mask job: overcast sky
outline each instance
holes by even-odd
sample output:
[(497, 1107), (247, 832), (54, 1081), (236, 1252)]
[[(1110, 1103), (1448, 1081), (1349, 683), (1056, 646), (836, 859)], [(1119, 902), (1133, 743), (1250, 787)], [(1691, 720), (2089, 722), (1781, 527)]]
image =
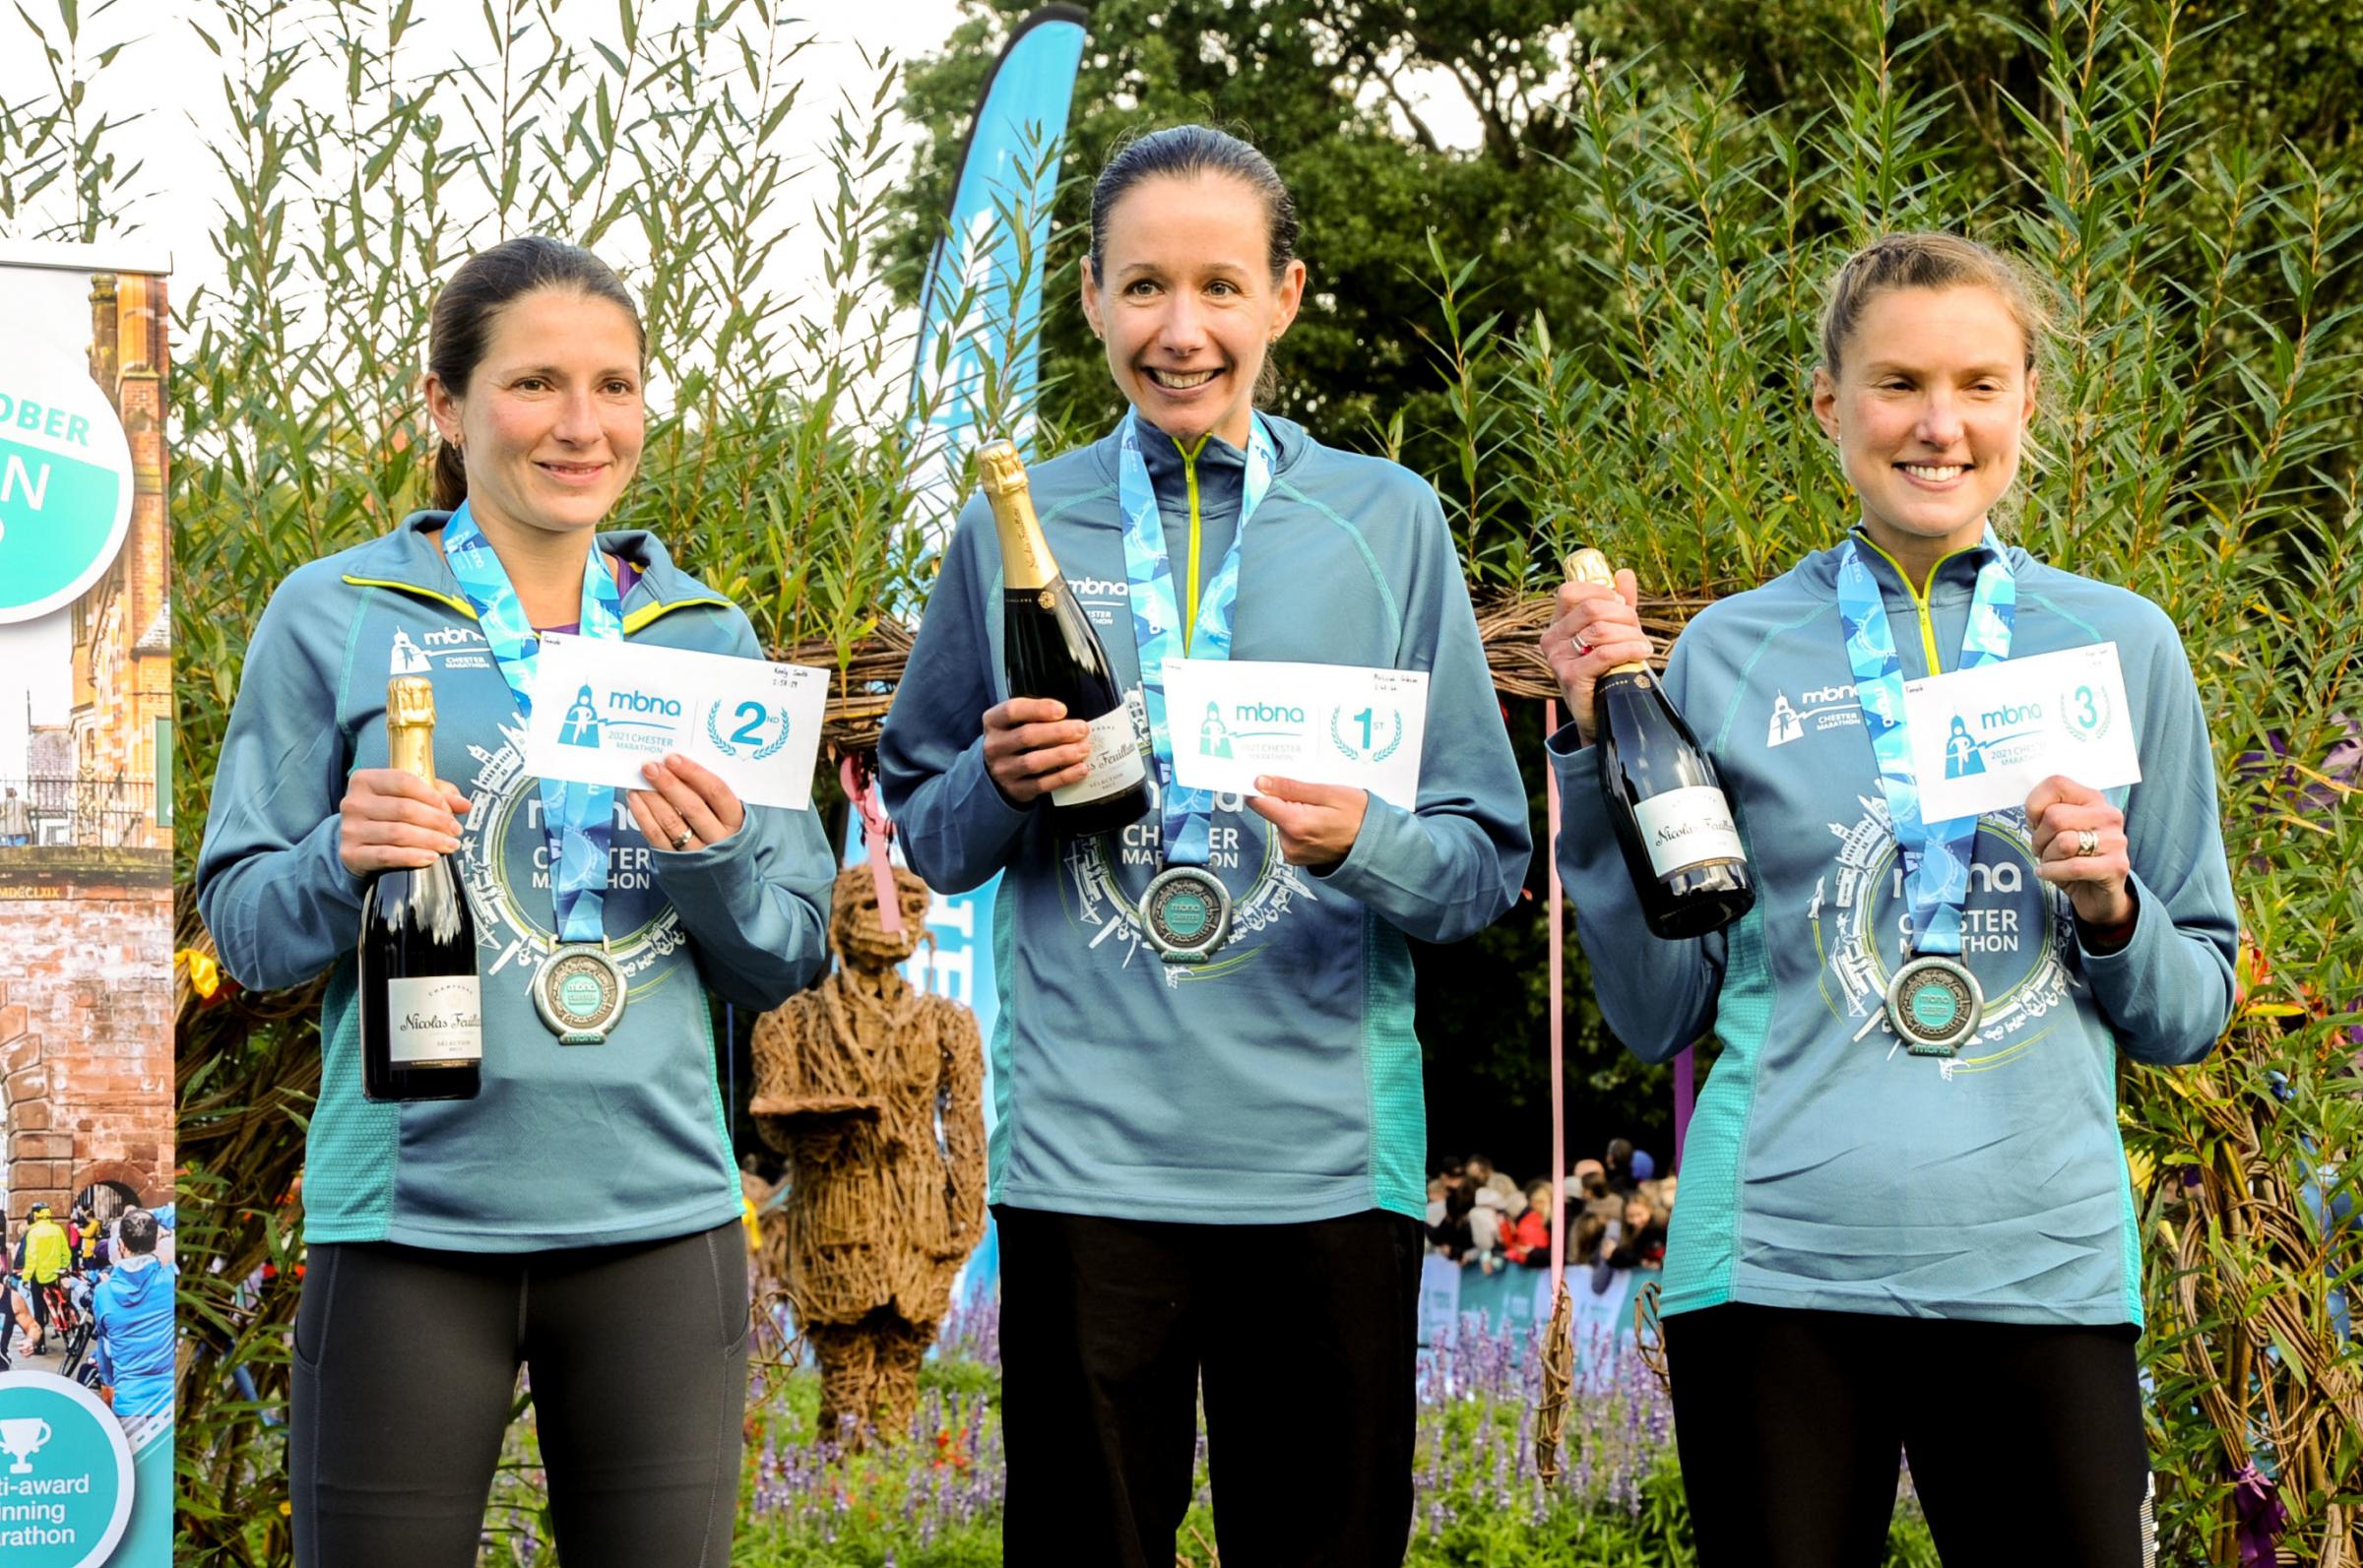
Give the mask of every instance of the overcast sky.
[[(231, 135), (220, 62), (192, 31), (193, 24), (221, 36), (216, 0), (119, 0), (105, 12), (83, 0), (85, 51), (124, 43), (86, 100), (96, 110), (118, 114), (145, 107), (140, 119), (109, 138), (121, 156), (145, 163), (130, 187), (138, 196), (131, 215), (142, 237), (164, 244), (174, 259), (174, 298), (187, 299), (197, 285), (220, 282), (221, 269), (207, 238), (225, 191), (205, 145)], [(863, 57), (891, 49), (896, 59), (938, 49), (958, 19), (957, 0), (817, 0), (795, 10), (802, 19), (785, 31), (815, 40), (797, 60), (808, 82), (787, 125), (788, 135), (819, 142), (845, 94), (865, 104), (878, 85), (879, 71)], [(402, 47), (421, 73), (463, 58), (489, 58), (482, 0), (415, 0), (414, 30)], [(0, 7), (0, 94), (16, 104), (51, 94), (48, 75), (14, 5)], [(614, 0), (560, 0), (558, 23), (569, 38), (618, 41)], [(695, 15), (695, 0), (643, 0), (643, 34)], [(809, 276), (819, 265), (816, 240), (805, 252), (781, 258), (793, 277)], [(53, 19), (57, 0), (20, 0), (58, 38), (64, 34)], [(294, 25), (323, 11), (321, 5), (302, 0), (283, 7)]]
[[(231, 134), (219, 62), (192, 30), (198, 25), (220, 37), (219, 0), (115, 0), (111, 7), (82, 0), (85, 53), (120, 42), (125, 47), (101, 74), (88, 101), (95, 111), (147, 111), (109, 143), (145, 165), (131, 186), (138, 197), (131, 216), (142, 237), (168, 247), (174, 261), (173, 297), (185, 301), (197, 285), (219, 282), (222, 273), (207, 238), (225, 191), (205, 146)], [(810, 35), (814, 43), (796, 61), (808, 80), (788, 124), (789, 137), (818, 144), (828, 131), (831, 112), (849, 99), (866, 105), (879, 84), (875, 56), (890, 49), (895, 60), (938, 50), (958, 20), (958, 0), (814, 0), (779, 8), (801, 18), (785, 29), (789, 36)], [(415, 0), (414, 30), (403, 45), (422, 73), (460, 59), (489, 58), (482, 0)], [(0, 7), (0, 94), (17, 104), (49, 94), (49, 78), (13, 4)], [(1477, 117), (1441, 72), (1407, 81), (1414, 101), (1446, 145), (1475, 146)], [(569, 38), (618, 41), (615, 0), (559, 0), (558, 23)], [(782, 249), (778, 281), (797, 293), (820, 269), (819, 238), (802, 225)], [(644, 34), (695, 15), (695, 0), (642, 0)], [(320, 0), (292, 0), (282, 8), (287, 25), (300, 26), (326, 9)], [(17, 0), (63, 37), (54, 18), (58, 0)], [(908, 136), (902, 125), (889, 124), (890, 140)]]

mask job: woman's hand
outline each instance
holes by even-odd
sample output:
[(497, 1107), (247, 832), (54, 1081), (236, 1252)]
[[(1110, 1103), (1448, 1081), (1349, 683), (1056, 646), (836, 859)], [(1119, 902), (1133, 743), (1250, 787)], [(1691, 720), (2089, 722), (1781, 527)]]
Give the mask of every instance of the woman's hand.
[(460, 847), (460, 830), (456, 814), (468, 810), (471, 802), (446, 781), (430, 784), (405, 769), (360, 769), (350, 776), (346, 794), (340, 802), (339, 858), (349, 872), (359, 877), (390, 869), (423, 867)]
[(2066, 888), (2076, 914), (2087, 926), (2116, 927), (2134, 918), (2137, 906), (2127, 884), (2131, 871), (2122, 812), (2103, 795), (2062, 776), (2053, 776), (2036, 784), (2025, 804), (2038, 877)]
[(1064, 705), (1052, 700), (1015, 698), (988, 710), (983, 717), (986, 766), (995, 785), (1012, 804), (1025, 808), (1055, 789), (1082, 782), (1089, 775), (1090, 726), (1083, 721), (1066, 720)]
[(1556, 617), (1541, 637), (1541, 650), (1558, 682), (1569, 718), (1586, 746), (1595, 743), (1594, 688), (1602, 675), (1618, 665), (1648, 660), (1654, 648), (1637, 615), (1637, 581), (1630, 570), (1619, 570), (1615, 588), (1593, 582), (1569, 581), (1558, 589)]
[(1280, 835), (1283, 856), (1288, 863), (1324, 871), (1343, 861), (1354, 845), (1368, 808), (1368, 793), (1359, 787), (1304, 783), (1280, 777), (1259, 777), (1255, 783), (1259, 792), (1246, 800), (1248, 807), (1272, 823)]
[(654, 847), (672, 852), (685, 852), (719, 844), (736, 831), (744, 822), (744, 808), (730, 786), (712, 771), (676, 753), (642, 767), (654, 788), (627, 792), (627, 801), (633, 820)]

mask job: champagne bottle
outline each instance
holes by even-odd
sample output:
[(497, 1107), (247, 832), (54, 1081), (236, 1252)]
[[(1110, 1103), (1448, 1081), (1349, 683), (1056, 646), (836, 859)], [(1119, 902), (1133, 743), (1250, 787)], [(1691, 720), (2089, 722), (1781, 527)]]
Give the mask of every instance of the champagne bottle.
[[(1746, 853), (1715, 768), (1646, 663), (1631, 662), (1612, 667), (1594, 687), (1595, 735), (1603, 794), (1650, 931), (1664, 940), (1696, 937), (1729, 925), (1753, 908), (1755, 896)], [(1583, 549), (1567, 565), (1571, 579), (1614, 585), (1615, 573), (1599, 550)]]
[(1090, 771), (1084, 779), (1053, 791), (1051, 811), (1054, 831), (1070, 837), (1116, 830), (1138, 820), (1150, 807), (1145, 765), (1126, 700), (1103, 646), (1060, 572), (1032, 504), (1028, 479), (1014, 445), (1004, 441), (986, 445), (978, 454), (979, 475), (994, 516), (1003, 561), (1004, 662), (1011, 696), (1051, 699), (1065, 705), (1066, 718), (1090, 724)]
[[(422, 868), (390, 868), (376, 874), (364, 895), (358, 953), (358, 978), (364, 1093), (372, 1100), (473, 1099), (479, 1091), (480, 996), (474, 921), (454, 856), (444, 854)], [(392, 766), (435, 783), (433, 758), (434, 701), (431, 683), (421, 676), (393, 678), (386, 704)]]

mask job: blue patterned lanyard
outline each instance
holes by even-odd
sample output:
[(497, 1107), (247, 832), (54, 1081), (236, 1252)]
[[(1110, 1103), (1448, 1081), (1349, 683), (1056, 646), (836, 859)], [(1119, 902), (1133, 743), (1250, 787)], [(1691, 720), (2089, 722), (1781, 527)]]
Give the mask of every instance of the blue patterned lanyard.
[[(604, 910), (614, 794), (612, 787), (541, 780), (544, 824), (554, 853), (551, 880), (557, 934), (566, 943), (599, 943), (605, 937)], [(531, 719), (540, 642), (503, 566), (463, 501), (447, 522), (443, 534), (444, 553), (524, 717)], [(594, 544), (584, 568), (579, 629), (583, 636), (617, 642), (622, 637), (620, 595)]]
[[(1856, 539), (1850, 536), (1841, 548), (1836, 591), (1847, 651), (1866, 726), (1877, 758), (1892, 826), (1906, 869), (1915, 952), (1956, 956), (1962, 949), (1960, 910), (1966, 899), (1977, 822), (1975, 814), (1937, 824), (1925, 824), (1904, 718), (1902, 669), (1882, 593)], [(1958, 667), (1975, 667), (2009, 659), (2015, 602), (2014, 580), (1999, 540), (1989, 529), (1978, 546), (1988, 557), (1979, 569)]]
[(1242, 504), (1236, 532), (1220, 567), (1201, 593), (1195, 626), (1185, 645), (1163, 526), (1152, 481), (1138, 442), (1136, 414), (1128, 411), (1119, 427), (1119, 501), (1125, 520), (1124, 539), (1129, 591), (1143, 693), (1162, 799), (1164, 858), (1170, 864), (1204, 865), (1209, 859), (1213, 792), (1182, 787), (1176, 780), (1164, 682), (1164, 661), (1177, 656), (1220, 661), (1229, 658), (1242, 549), (1249, 520), (1268, 491), (1276, 465), (1275, 447), (1261, 420), (1251, 415)]

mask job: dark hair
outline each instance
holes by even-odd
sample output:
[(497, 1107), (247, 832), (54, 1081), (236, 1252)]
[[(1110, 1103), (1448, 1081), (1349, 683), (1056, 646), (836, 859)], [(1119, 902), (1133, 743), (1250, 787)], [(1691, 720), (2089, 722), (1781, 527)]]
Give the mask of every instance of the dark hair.
[[(631, 319), (644, 357), (647, 336), (633, 298), (614, 271), (586, 248), (546, 236), (531, 235), (505, 240), (470, 258), (438, 293), (431, 311), (427, 368), (454, 396), (462, 396), (483, 355), (496, 313), (519, 298), (544, 288), (565, 289), (619, 305)], [(438, 442), (431, 476), (433, 506), (446, 510), (455, 509), (468, 494), (464, 456), (454, 443)]]
[(158, 1243), (160, 1225), (155, 1215), (147, 1210), (135, 1208), (127, 1211), (119, 1219), (117, 1229), (120, 1240), (127, 1251), (136, 1254), (153, 1253)]
[(1622, 1168), (1629, 1165), (1634, 1147), (1629, 1139), (1620, 1137), (1611, 1140), (1606, 1147), (1604, 1162), (1608, 1165)]
[[(1109, 218), (1120, 199), (1142, 181), (1157, 177), (1190, 179), (1211, 173), (1240, 180), (1261, 199), (1265, 210), (1270, 277), (1277, 282), (1295, 259), (1300, 223), (1293, 196), (1268, 157), (1253, 146), (1224, 132), (1196, 123), (1143, 133), (1117, 147), (1096, 179), (1091, 198), (1089, 257), (1095, 283), (1103, 274)], [(1268, 349), (1254, 389), (1257, 401), (1267, 400), (1277, 389), (1277, 375)]]

